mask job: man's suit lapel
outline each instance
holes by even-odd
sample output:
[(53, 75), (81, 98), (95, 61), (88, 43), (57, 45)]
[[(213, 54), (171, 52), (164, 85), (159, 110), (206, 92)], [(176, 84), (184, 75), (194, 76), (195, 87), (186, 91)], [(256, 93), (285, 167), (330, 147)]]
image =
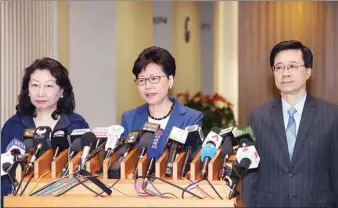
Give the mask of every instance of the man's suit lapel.
[(298, 132), (297, 135), (292, 160), (292, 162), (294, 162), (299, 154), (303, 146), (305, 141), (308, 137), (308, 133), (309, 133), (315, 117), (317, 112), (316, 108), (316, 100), (311, 95), (307, 95), (306, 101), (304, 107), (302, 114)]
[(279, 145), (278, 145), (281, 149), (282, 150), (282, 154), (284, 158), (287, 162), (288, 163), (290, 162), (289, 157), (289, 155), (287, 145), (286, 135), (283, 117), (282, 106), (281, 99), (279, 98), (280, 99), (275, 99), (275, 101), (272, 106), (271, 121), (273, 124), (274, 129), (276, 133), (276, 137), (279, 143)]

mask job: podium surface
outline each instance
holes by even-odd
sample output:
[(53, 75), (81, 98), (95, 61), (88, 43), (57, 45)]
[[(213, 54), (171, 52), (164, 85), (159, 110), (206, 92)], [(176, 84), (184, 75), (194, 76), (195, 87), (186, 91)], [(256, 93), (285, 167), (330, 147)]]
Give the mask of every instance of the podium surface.
[[(208, 183), (204, 181), (200, 183), (200, 187), (215, 199), (206, 198), (199, 199), (187, 193), (184, 194), (184, 199), (181, 199), (182, 191), (163, 182), (157, 181), (154, 183), (158, 189), (163, 192), (175, 194), (179, 199), (174, 198), (146, 197), (141, 197), (137, 196), (134, 186), (134, 181), (129, 179), (120, 180), (115, 183), (117, 179), (103, 179), (102, 182), (112, 185), (115, 184), (111, 189), (113, 190), (112, 195), (101, 194), (105, 197), (97, 196), (96, 195), (81, 185), (75, 187), (64, 195), (57, 197), (49, 195), (47, 196), (28, 196), (25, 194), (22, 196), (12, 196), (12, 195), (4, 197), (4, 207), (234, 207), (236, 201), (235, 199), (227, 200), (224, 190), (219, 181), (213, 181), (212, 183), (224, 200), (219, 199)], [(186, 181), (180, 180), (176, 181), (169, 181), (183, 188), (190, 184)], [(94, 184), (88, 181), (84, 183), (94, 190), (100, 193), (100, 189)], [(39, 184), (37, 188), (41, 187), (52, 181), (51, 179), (43, 179)], [(30, 190), (35, 184), (37, 180), (32, 180), (26, 189)], [(204, 196), (195, 189), (191, 191), (200, 196)]]

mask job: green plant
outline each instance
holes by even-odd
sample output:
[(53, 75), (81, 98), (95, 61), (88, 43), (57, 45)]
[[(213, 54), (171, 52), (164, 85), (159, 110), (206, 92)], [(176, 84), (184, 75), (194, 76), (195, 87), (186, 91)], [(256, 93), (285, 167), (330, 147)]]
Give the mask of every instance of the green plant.
[(204, 95), (200, 92), (194, 95), (195, 96), (190, 97), (189, 93), (178, 93), (177, 97), (184, 105), (202, 112), (204, 116), (202, 125), (202, 129), (205, 136), (209, 133), (210, 129), (215, 126), (222, 129), (226, 128), (230, 126), (235, 126), (236, 124), (232, 107), (233, 107), (232, 103), (231, 103), (223, 97), (216, 93), (213, 95)]

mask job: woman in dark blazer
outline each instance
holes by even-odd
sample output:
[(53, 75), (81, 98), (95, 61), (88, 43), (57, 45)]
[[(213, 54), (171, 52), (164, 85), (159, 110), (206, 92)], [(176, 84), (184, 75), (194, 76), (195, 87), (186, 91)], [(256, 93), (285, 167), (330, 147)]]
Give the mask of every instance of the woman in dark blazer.
[(169, 98), (168, 94), (174, 85), (174, 79), (176, 68), (175, 60), (169, 52), (163, 48), (152, 46), (144, 50), (135, 61), (133, 69), (133, 73), (135, 76), (135, 81), (141, 97), (145, 100), (146, 104), (125, 112), (122, 115), (122, 125), (125, 129), (123, 136), (136, 129), (142, 129), (144, 122), (160, 123), (160, 128), (164, 129), (164, 133), (163, 138), (168, 138), (173, 126), (183, 129), (188, 126), (197, 124), (201, 126), (202, 122), (203, 114), (200, 112), (182, 105), (176, 98)]
[[(89, 128), (87, 123), (83, 117), (73, 112), (75, 107), (75, 101), (73, 92), (73, 88), (70, 82), (67, 69), (56, 60), (49, 58), (42, 58), (34, 61), (32, 65), (25, 69), (25, 73), (22, 82), (21, 91), (19, 97), (19, 102), (16, 108), (17, 111), (4, 125), (1, 132), (1, 153), (5, 153), (6, 148), (13, 138), (22, 139), (25, 129), (36, 128), (40, 126), (49, 126), (52, 130), (62, 129), (66, 129), (69, 134), (75, 129)], [(11, 193), (12, 189), (9, 178), (7, 175), (1, 177), (1, 198), (7, 194)]]

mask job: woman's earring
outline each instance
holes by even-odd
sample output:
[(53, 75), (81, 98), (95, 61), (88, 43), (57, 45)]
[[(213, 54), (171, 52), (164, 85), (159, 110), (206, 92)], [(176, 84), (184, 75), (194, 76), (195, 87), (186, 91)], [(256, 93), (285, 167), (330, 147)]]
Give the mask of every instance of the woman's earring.
[(172, 86), (170, 84), (169, 89), (172, 89)]
[(61, 98), (63, 98), (63, 94), (62, 93)]

